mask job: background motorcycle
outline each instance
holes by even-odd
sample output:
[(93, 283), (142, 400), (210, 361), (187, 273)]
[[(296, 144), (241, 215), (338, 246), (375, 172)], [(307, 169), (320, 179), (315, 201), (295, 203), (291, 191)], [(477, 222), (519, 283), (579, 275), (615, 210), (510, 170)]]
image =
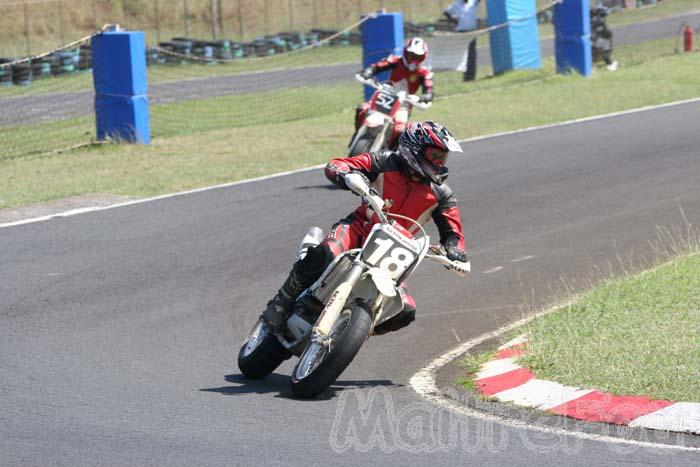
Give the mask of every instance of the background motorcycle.
[(353, 156), (368, 152), (378, 151), (387, 147), (397, 120), (407, 122), (412, 106), (425, 110), (431, 107), (432, 103), (421, 102), (419, 96), (409, 94), (404, 90), (399, 90), (390, 83), (380, 83), (374, 79), (365, 79), (359, 74), (354, 76), (357, 81), (376, 89), (369, 102), (369, 109), (364, 120), (352, 139), (349, 146), (349, 155)]
[[(298, 397), (314, 397), (330, 386), (347, 367), (376, 326), (401, 313), (404, 305), (398, 288), (426, 257), (463, 276), (470, 271), (470, 264), (449, 260), (440, 246), (430, 246), (428, 236), (420, 224), (410, 218), (382, 212), (384, 202), (377, 192), (370, 188), (362, 174), (352, 173), (345, 176), (346, 185), (354, 192), (360, 195), (376, 214), (379, 220), (373, 227), (362, 248), (346, 251), (336, 257), (316, 282), (299, 296), (282, 332), (274, 333), (260, 318), (239, 351), (238, 366), (243, 374), (252, 379), (265, 377), (292, 355), (300, 356), (291, 376), (292, 393)], [(321, 242), (324, 233), (317, 227), (312, 227), (302, 242), (299, 256), (303, 257), (308, 248)], [(416, 225), (422, 236), (416, 239), (400, 225), (390, 220), (389, 217), (405, 219)]]

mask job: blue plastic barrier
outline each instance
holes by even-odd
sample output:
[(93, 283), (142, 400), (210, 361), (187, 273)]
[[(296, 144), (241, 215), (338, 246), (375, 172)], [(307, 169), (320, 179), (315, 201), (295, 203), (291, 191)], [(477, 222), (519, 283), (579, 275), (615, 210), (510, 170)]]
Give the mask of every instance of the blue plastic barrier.
[(557, 73), (567, 74), (574, 70), (586, 77), (592, 73), (592, 52), (590, 38), (590, 16), (588, 0), (565, 0), (554, 7), (555, 45), (555, 53)]
[(493, 70), (495, 74), (515, 69), (536, 69), (541, 67), (541, 58), (535, 0), (490, 0), (487, 4), (487, 14), (489, 27), (509, 22), (508, 26), (499, 28), (490, 32), (490, 47), (492, 59)]
[[(379, 60), (391, 54), (401, 54), (404, 42), (404, 26), (402, 13), (384, 13), (377, 16), (362, 23), (361, 27), (363, 54), (363, 66), (366, 67)], [(368, 100), (372, 95), (374, 91), (371, 87), (364, 86), (365, 100)], [(377, 79), (382, 80), (388, 79), (389, 71), (377, 74)]]
[(146, 144), (150, 143), (150, 135), (147, 91), (145, 41), (143, 32), (125, 31), (113, 31), (95, 36), (92, 40), (93, 79), (95, 90), (95, 108), (97, 128), (97, 139), (102, 140), (109, 138)]

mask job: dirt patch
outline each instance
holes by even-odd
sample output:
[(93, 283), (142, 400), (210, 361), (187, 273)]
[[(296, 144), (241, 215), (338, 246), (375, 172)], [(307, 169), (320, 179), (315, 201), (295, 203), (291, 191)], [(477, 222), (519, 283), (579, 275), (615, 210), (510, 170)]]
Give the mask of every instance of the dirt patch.
[(136, 199), (131, 197), (105, 194), (95, 194), (93, 195), (84, 195), (72, 197), (41, 203), (34, 204), (10, 209), (4, 209), (0, 210), (0, 224), (19, 221), (26, 219), (52, 215), (76, 209), (94, 207), (102, 207), (129, 201)]

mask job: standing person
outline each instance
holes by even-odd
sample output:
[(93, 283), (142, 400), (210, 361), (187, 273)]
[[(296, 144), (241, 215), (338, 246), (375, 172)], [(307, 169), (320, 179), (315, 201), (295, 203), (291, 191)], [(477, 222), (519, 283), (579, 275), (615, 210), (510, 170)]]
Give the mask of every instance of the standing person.
[[(455, 23), (455, 31), (460, 32), (471, 31), (477, 29), (477, 16), (479, 0), (455, 0), (452, 5), (445, 10), (444, 14), (447, 18), (449, 22)], [(473, 81), (476, 76), (477, 55), (476, 46), (476, 36), (474, 35), (470, 40), (463, 62), (458, 69), (464, 68), (464, 81)]]

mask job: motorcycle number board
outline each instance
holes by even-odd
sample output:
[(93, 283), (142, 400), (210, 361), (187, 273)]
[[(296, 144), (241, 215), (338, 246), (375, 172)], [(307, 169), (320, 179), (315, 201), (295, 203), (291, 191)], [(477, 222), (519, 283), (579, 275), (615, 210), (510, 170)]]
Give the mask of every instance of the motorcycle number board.
[(397, 96), (384, 92), (379, 92), (376, 97), (375, 100), (376, 109), (380, 112), (389, 115), (393, 108), (395, 101), (396, 103)]
[(389, 226), (383, 225), (381, 228), (373, 230), (366, 242), (362, 252), (362, 260), (371, 266), (384, 270), (393, 279), (397, 279), (412, 265), (419, 255), (420, 250), (412, 239), (407, 238), (395, 229)]

